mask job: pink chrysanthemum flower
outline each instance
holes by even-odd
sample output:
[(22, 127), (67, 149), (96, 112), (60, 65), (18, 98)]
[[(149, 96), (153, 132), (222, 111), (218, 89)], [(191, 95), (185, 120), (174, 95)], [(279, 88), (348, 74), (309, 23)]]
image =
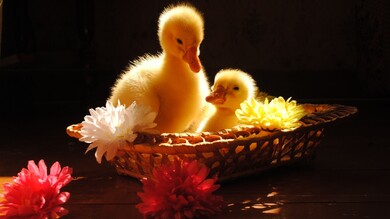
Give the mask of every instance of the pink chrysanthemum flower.
[(139, 192), (138, 195), (143, 202), (136, 206), (140, 212), (147, 218), (172, 218), (179, 219), (184, 218), (207, 217), (211, 216), (221, 211), (223, 203), (223, 197), (211, 194), (221, 186), (215, 184), (217, 177), (206, 179), (210, 170), (204, 165), (200, 164), (195, 160), (191, 162), (176, 160), (170, 165), (163, 165), (159, 168), (153, 170), (153, 177), (142, 179), (144, 192)]
[(69, 213), (66, 209), (60, 206), (68, 200), (71, 195), (67, 192), (60, 192), (60, 189), (71, 181), (72, 168), (67, 167), (61, 168), (59, 162), (55, 162), (51, 167), (49, 176), (47, 173), (47, 167), (42, 159), (40, 160), (37, 167), (34, 161), (28, 161), (28, 169), (23, 168), (16, 178), (15, 176), (12, 182), (3, 184), (4, 192), (1, 196), (5, 199), (0, 204), (0, 218), (18, 218), (41, 219), (50, 219), (59, 218)]

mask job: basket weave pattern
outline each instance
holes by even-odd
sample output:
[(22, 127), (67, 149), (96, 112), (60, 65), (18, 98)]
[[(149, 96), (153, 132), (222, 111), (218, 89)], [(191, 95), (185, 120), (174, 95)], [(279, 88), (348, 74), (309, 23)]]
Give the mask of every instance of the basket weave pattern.
[[(156, 135), (140, 133), (135, 141), (127, 145), (118, 151), (116, 157), (110, 161), (116, 168), (117, 173), (137, 178), (147, 177), (151, 175), (153, 168), (172, 161), (177, 158), (182, 159), (196, 159), (211, 169), (210, 174), (218, 174), (220, 182), (258, 173), (276, 167), (303, 160), (312, 159), (321, 140), (326, 126), (334, 121), (351, 115), (358, 111), (355, 107), (336, 105), (326, 105), (302, 104), (309, 115), (301, 119), (301, 127), (293, 131), (288, 132), (263, 130), (253, 126), (242, 126), (215, 132), (189, 133), (167, 133)], [(81, 124), (68, 126), (67, 132), (70, 136), (80, 138)]]

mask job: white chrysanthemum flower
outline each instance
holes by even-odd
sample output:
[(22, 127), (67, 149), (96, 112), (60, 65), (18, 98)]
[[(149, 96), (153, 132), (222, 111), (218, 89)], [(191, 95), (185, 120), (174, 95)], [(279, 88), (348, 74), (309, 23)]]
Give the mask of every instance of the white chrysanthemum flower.
[(236, 109), (236, 115), (239, 120), (242, 124), (256, 125), (262, 128), (267, 130), (271, 130), (278, 129), (284, 131), (288, 131), (293, 130), (300, 127), (301, 123), (299, 122), (302, 117), (306, 115), (306, 113), (303, 107), (297, 104), (295, 100), (291, 101), (291, 98), (286, 100), (282, 97), (272, 99), (269, 103), (268, 99), (265, 99), (264, 103), (258, 102), (254, 99), (241, 103), (241, 109)]
[(106, 160), (110, 160), (114, 158), (118, 149), (124, 146), (128, 142), (133, 142), (137, 136), (137, 132), (152, 128), (156, 126), (154, 122), (157, 114), (156, 112), (151, 112), (151, 108), (142, 105), (138, 105), (134, 101), (130, 106), (126, 108), (118, 102), (118, 106), (114, 107), (108, 100), (106, 103), (106, 107), (99, 107), (95, 109), (89, 109), (90, 115), (85, 116), (82, 125), (81, 134), (82, 136), (79, 140), (90, 144), (85, 153), (97, 147), (95, 155), (98, 163), (100, 163), (104, 154)]

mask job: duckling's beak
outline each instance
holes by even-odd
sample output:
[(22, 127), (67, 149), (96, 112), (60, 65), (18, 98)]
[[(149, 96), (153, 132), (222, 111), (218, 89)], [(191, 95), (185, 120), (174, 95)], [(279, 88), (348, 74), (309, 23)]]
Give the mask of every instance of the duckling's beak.
[(223, 104), (226, 100), (226, 90), (222, 85), (218, 85), (216, 89), (210, 93), (211, 94), (206, 97), (206, 101), (213, 104)]
[(185, 53), (183, 57), (183, 58), (189, 65), (191, 69), (194, 73), (198, 73), (201, 69), (201, 64), (198, 55), (198, 49), (195, 45), (194, 47), (189, 48)]

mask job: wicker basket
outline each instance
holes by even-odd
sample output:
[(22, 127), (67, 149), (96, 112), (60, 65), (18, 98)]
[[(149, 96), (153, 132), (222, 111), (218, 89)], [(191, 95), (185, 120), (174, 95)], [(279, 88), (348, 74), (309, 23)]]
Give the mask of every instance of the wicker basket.
[[(167, 133), (156, 135), (140, 133), (134, 142), (119, 150), (115, 158), (110, 161), (116, 168), (117, 173), (137, 178), (149, 176), (153, 168), (167, 162), (172, 162), (175, 158), (186, 159), (195, 159), (207, 165), (211, 170), (210, 174), (218, 174), (220, 182), (258, 173), (275, 167), (313, 158), (317, 148), (324, 134), (324, 129), (329, 124), (339, 119), (347, 117), (358, 112), (355, 107), (339, 105), (311, 104), (301, 104), (309, 114), (301, 119), (302, 126), (296, 130), (287, 132), (277, 131), (266, 131), (254, 126), (242, 126), (217, 132), (189, 133)], [(68, 126), (67, 133), (73, 137), (80, 138), (81, 124)]]

